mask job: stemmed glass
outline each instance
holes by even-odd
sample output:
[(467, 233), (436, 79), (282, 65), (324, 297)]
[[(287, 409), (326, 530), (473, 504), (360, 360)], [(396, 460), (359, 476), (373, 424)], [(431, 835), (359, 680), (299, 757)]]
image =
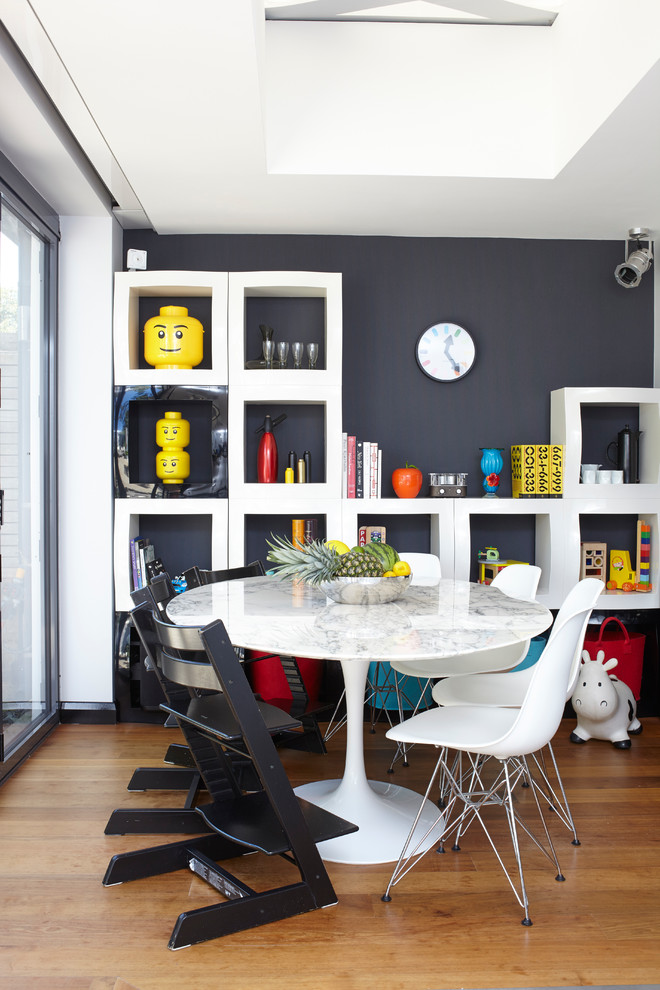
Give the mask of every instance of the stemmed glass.
[(263, 340), (262, 349), (267, 368), (272, 368), (273, 360), (273, 355), (275, 347), (273, 339)]
[(307, 343), (307, 351), (309, 362), (309, 368), (314, 370), (318, 357), (318, 343)]
[(292, 352), (294, 364), (294, 369), (300, 369), (302, 365), (302, 358), (303, 354), (304, 346), (302, 342), (294, 342), (292, 345)]
[(277, 351), (279, 363), (281, 368), (287, 367), (286, 366), (289, 348), (289, 343), (284, 341), (277, 342)]

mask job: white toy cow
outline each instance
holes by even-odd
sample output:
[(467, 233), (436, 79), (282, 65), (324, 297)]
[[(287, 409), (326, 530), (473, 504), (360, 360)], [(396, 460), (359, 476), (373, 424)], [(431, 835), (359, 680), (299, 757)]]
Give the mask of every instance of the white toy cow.
[(571, 699), (578, 721), (575, 731), (571, 733), (570, 740), (575, 743), (582, 743), (591, 738), (609, 740), (619, 749), (630, 748), (631, 744), (628, 734), (640, 734), (643, 728), (636, 716), (636, 702), (632, 691), (626, 684), (608, 672), (619, 663), (615, 657), (604, 662), (604, 651), (599, 650), (595, 661), (591, 659), (587, 651), (583, 651), (578, 682)]

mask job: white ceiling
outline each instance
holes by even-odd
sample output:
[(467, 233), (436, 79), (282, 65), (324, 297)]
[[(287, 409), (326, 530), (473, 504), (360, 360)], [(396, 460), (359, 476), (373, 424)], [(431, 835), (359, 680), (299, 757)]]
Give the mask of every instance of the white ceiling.
[[(655, 0), (565, 0), (561, 3), (499, 0), (351, 0), (296, 0), (295, 4), (260, 0), (118, 0), (0, 0), (0, 18), (118, 205), (115, 212), (124, 226), (151, 227), (160, 233), (287, 233), (452, 236), (622, 238), (633, 225), (660, 231), (660, 4)], [(0, 46), (0, 147), (61, 214), (89, 214), (100, 208), (48, 121), (48, 108), (36, 106), (9, 53)], [(413, 23), (396, 22), (404, 13)]]

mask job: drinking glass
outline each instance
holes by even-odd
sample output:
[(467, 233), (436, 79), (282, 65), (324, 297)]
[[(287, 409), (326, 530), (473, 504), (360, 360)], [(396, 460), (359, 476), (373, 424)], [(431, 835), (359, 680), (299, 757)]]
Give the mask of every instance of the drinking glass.
[(292, 345), (292, 352), (294, 365), (294, 369), (301, 369), (304, 346), (302, 342), (294, 342)]
[(289, 343), (284, 341), (277, 342), (277, 351), (279, 363), (281, 368), (285, 367), (287, 360), (289, 348)]
[(275, 345), (273, 340), (264, 340), (262, 346), (263, 354), (266, 364), (266, 368), (272, 368), (273, 356)]
[(309, 368), (314, 370), (318, 357), (318, 343), (307, 343), (307, 351), (309, 362)]

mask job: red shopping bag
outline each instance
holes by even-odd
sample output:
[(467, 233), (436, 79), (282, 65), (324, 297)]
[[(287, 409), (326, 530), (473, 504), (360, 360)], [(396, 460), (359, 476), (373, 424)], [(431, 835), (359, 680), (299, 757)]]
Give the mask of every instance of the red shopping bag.
[[(599, 651), (604, 650), (605, 660), (615, 657), (619, 664), (610, 672), (630, 687), (636, 700), (640, 698), (645, 640), (645, 634), (628, 631), (624, 625), (618, 618), (610, 616), (597, 628), (589, 627), (585, 636), (584, 649), (588, 651), (590, 658), (595, 660)], [(612, 624), (611, 628), (606, 630), (608, 624)]]

